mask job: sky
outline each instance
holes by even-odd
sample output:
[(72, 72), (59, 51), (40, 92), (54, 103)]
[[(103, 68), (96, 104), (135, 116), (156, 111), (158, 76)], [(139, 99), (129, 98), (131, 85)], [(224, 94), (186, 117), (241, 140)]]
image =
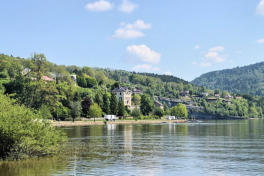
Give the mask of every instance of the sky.
[(237, 67), (264, 61), (264, 0), (133, 0), (14, 0), (4, 1), (0, 2), (0, 53), (28, 58), (35, 53), (44, 53), (49, 61), (59, 64), (121, 69), (130, 71), (145, 72), (173, 75), (190, 81), (204, 73), (216, 70)]

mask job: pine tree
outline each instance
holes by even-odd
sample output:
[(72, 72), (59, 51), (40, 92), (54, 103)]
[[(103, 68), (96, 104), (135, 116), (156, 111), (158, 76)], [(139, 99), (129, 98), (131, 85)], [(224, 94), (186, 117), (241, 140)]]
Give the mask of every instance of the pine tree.
[(116, 95), (113, 93), (111, 95), (110, 106), (110, 110), (113, 115), (117, 115), (118, 109), (118, 104)]
[(109, 114), (110, 110), (110, 103), (109, 98), (106, 92), (103, 96), (103, 105), (102, 109), (104, 113)]
[(118, 116), (120, 116), (120, 117), (125, 115), (125, 106), (123, 101), (121, 99), (118, 104)]

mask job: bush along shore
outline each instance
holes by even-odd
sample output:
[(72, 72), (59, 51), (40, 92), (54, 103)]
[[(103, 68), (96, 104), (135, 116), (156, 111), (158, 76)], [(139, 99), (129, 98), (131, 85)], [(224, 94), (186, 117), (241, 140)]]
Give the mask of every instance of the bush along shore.
[(67, 139), (64, 133), (59, 130), (55, 129), (49, 122), (44, 120), (40, 118), (40, 115), (34, 112), (30, 109), (23, 106), (18, 105), (15, 101), (6, 96), (0, 94), (0, 156), (0, 160), (13, 160), (22, 159), (30, 157), (38, 157), (42, 156), (51, 155), (58, 153)]

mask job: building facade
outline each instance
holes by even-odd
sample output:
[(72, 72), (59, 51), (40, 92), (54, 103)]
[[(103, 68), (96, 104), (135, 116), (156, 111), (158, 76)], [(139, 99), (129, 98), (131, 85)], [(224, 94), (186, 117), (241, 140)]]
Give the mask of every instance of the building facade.
[(121, 88), (115, 88), (113, 91), (113, 93), (115, 93), (118, 100), (119, 101), (123, 101), (125, 106), (131, 107), (131, 97), (132, 93), (131, 90), (127, 89), (129, 88), (119, 87)]

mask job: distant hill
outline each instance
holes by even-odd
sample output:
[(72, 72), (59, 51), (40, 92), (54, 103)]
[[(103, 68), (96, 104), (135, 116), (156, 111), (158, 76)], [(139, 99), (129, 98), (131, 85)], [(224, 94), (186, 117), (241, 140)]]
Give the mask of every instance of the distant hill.
[(224, 70), (211, 72), (204, 74), (197, 78), (192, 81), (193, 84), (201, 86), (204, 86), (210, 89), (217, 89), (224, 90), (235, 93), (248, 94), (262, 96), (264, 96), (264, 62), (259, 62), (261, 63), (258, 63), (242, 67), (238, 67), (231, 69), (226, 69)]

